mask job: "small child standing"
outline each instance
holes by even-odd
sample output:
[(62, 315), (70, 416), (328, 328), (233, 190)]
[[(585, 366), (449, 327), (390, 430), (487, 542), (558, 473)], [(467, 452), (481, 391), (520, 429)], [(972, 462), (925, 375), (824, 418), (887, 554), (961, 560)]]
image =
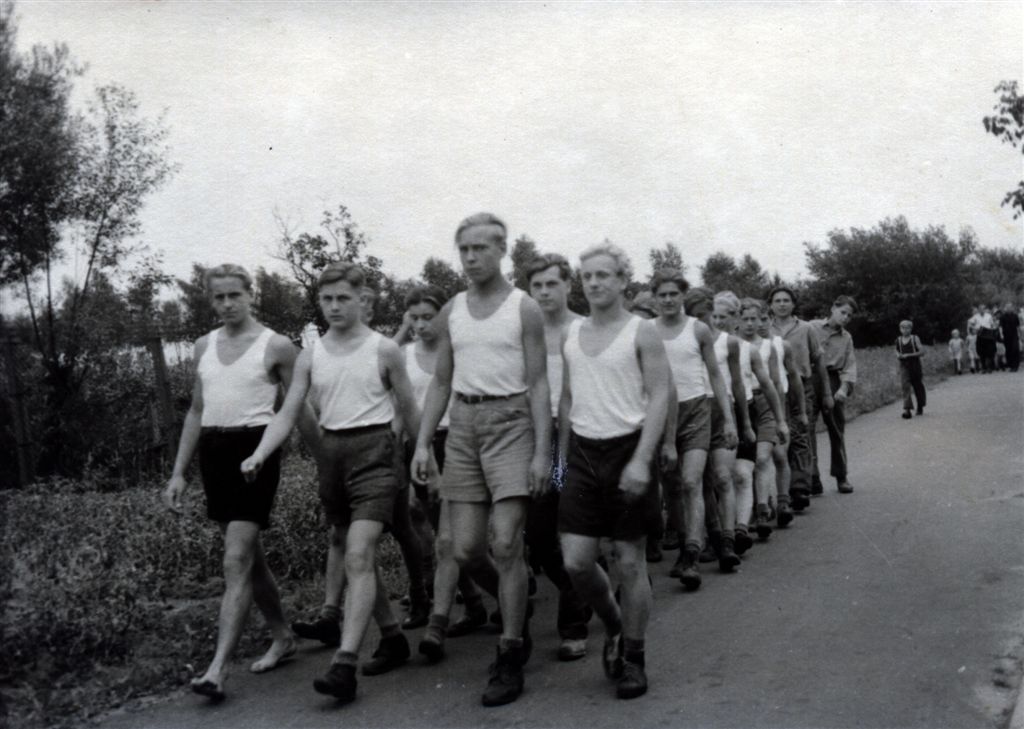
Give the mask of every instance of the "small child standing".
[(978, 365), (977, 342), (977, 337), (975, 328), (972, 326), (968, 326), (968, 335), (966, 340), (967, 346), (967, 351), (969, 363), (969, 369), (972, 374), (976, 373)]
[(896, 341), (897, 357), (900, 363), (901, 375), (901, 381), (904, 403), (904, 411), (901, 418), (908, 419), (912, 418), (913, 401), (911, 395), (912, 391), (917, 401), (917, 414), (922, 416), (926, 401), (926, 394), (923, 382), (923, 372), (921, 362), (923, 354), (919, 338), (912, 334), (912, 321), (904, 320), (899, 324), (900, 334)]
[(958, 375), (962, 375), (962, 364), (963, 346), (964, 342), (957, 328), (952, 331), (951, 337), (948, 343), (948, 348), (953, 364), (954, 374)]

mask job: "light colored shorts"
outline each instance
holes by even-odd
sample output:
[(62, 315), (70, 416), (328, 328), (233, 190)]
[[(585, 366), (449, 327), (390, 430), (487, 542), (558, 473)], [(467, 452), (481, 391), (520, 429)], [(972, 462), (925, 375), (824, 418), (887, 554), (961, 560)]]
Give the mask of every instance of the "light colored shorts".
[(534, 454), (534, 433), (527, 395), (521, 394), (508, 398), (471, 404), (454, 397), (450, 408), (450, 422), (445, 449), (445, 465), (440, 488), (440, 497), (451, 502), (489, 503), (511, 498), (530, 496), (528, 478), (530, 463)]

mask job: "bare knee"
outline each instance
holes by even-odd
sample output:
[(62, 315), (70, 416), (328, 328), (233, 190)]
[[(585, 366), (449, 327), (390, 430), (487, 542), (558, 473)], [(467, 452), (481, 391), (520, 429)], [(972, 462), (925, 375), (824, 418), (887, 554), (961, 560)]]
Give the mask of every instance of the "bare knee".
[(732, 474), (730, 469), (726, 466), (722, 467), (716, 468), (714, 472), (714, 479), (715, 491), (717, 495), (725, 494), (732, 486)]
[(251, 574), (254, 561), (254, 556), (251, 550), (239, 548), (228, 548), (225, 552), (223, 558), (223, 570), (226, 578), (235, 578), (246, 575)]
[(486, 551), (483, 545), (456, 541), (453, 540), (451, 550), (456, 561), (462, 569), (472, 569), (477, 567), (486, 560)]
[(523, 555), (523, 538), (521, 534), (507, 536), (496, 536), (491, 545), (491, 549), (495, 562), (499, 565), (508, 565), (522, 559)]
[(630, 583), (646, 574), (646, 562), (644, 553), (633, 550), (627, 551), (620, 551), (616, 560), (617, 566), (621, 580), (625, 583)]
[(374, 571), (374, 558), (375, 550), (373, 546), (361, 546), (348, 549), (345, 555), (345, 566), (347, 574), (362, 574)]

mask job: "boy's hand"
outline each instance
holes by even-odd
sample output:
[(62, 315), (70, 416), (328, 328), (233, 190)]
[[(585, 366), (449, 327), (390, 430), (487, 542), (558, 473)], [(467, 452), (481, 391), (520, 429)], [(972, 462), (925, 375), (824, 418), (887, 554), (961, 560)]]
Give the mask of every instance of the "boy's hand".
[(255, 453), (241, 463), (240, 469), (246, 482), (250, 483), (254, 482), (263, 465), (263, 457)]
[(627, 501), (632, 501), (642, 496), (648, 487), (650, 476), (650, 471), (647, 465), (632, 458), (627, 464), (620, 477), (620, 481), (618, 487), (624, 494)]
[(172, 476), (162, 494), (162, 500), (165, 506), (171, 511), (178, 514), (182, 513), (182, 496), (186, 487), (186, 479), (182, 476)]

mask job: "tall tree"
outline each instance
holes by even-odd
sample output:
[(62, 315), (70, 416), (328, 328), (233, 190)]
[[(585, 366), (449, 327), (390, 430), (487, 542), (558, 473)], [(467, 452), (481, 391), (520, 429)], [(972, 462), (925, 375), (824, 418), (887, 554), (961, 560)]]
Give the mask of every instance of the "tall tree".
[(666, 268), (673, 268), (678, 270), (685, 274), (687, 268), (683, 260), (682, 253), (674, 243), (670, 241), (660, 248), (654, 248), (649, 251), (649, 261), (653, 272)]
[(897, 333), (900, 319), (913, 319), (916, 333), (926, 342), (944, 337), (967, 316), (968, 306), (964, 291), (968, 263), (977, 250), (977, 243), (970, 229), (962, 231), (958, 241), (952, 240), (942, 227), (931, 226), (923, 230), (912, 230), (904, 217), (884, 220), (872, 229), (833, 230), (825, 245), (805, 244), (807, 267), (814, 280), (809, 283), (805, 310), (820, 316), (826, 314), (832, 300), (840, 294), (853, 295), (860, 307), (849, 327), (858, 346), (888, 343)]
[(294, 340), (300, 337), (309, 320), (305, 318), (305, 298), (301, 287), (295, 282), (277, 273), (272, 273), (261, 267), (255, 272), (255, 314), (260, 321), (275, 331)]
[(468, 284), (464, 274), (458, 272), (448, 263), (442, 259), (434, 257), (429, 257), (424, 264), (420, 277), (426, 284), (436, 286), (442, 290), (449, 299), (457, 293), (466, 290)]
[(711, 254), (700, 268), (703, 285), (715, 292), (729, 290), (742, 297), (761, 298), (765, 296), (772, 280), (753, 256), (745, 253), (739, 263), (727, 253), (720, 251)]
[[(994, 90), (999, 96), (999, 101), (993, 106), (995, 114), (983, 118), (983, 124), (986, 131), (1014, 148), (1020, 148), (1024, 154), (1024, 97), (1018, 92), (1018, 81), (1004, 81), (999, 83)], [(1009, 205), (1013, 211), (1014, 220), (1024, 214), (1024, 179), (1018, 183), (1016, 188), (1007, 192), (1002, 202), (1003, 206)]]
[(389, 287), (381, 259), (365, 253), (370, 239), (359, 229), (346, 206), (339, 204), (336, 211), (324, 210), (318, 232), (294, 234), (290, 226), (278, 213), (274, 214), (280, 231), (274, 256), (288, 265), (297, 283), (301, 286), (305, 296), (305, 320), (314, 322), (321, 333), (327, 330), (327, 323), (320, 310), (317, 299), (317, 280), (320, 274), (329, 263), (340, 261), (359, 263), (365, 271), (368, 285), (380, 292)]
[(529, 289), (528, 274), (529, 264), (539, 255), (536, 242), (527, 235), (523, 234), (516, 238), (510, 256), (512, 264), (511, 281), (515, 286), (525, 291)]
[(36, 45), (27, 56), (17, 53), (13, 3), (2, 1), (0, 5), (0, 162), (0, 284), (25, 283), (46, 261), (60, 257), (60, 229), (72, 218), (76, 176), (79, 163), (78, 135), (79, 117), (71, 110), (70, 99), (74, 80), (83, 71), (73, 62), (65, 44), (50, 49)]

